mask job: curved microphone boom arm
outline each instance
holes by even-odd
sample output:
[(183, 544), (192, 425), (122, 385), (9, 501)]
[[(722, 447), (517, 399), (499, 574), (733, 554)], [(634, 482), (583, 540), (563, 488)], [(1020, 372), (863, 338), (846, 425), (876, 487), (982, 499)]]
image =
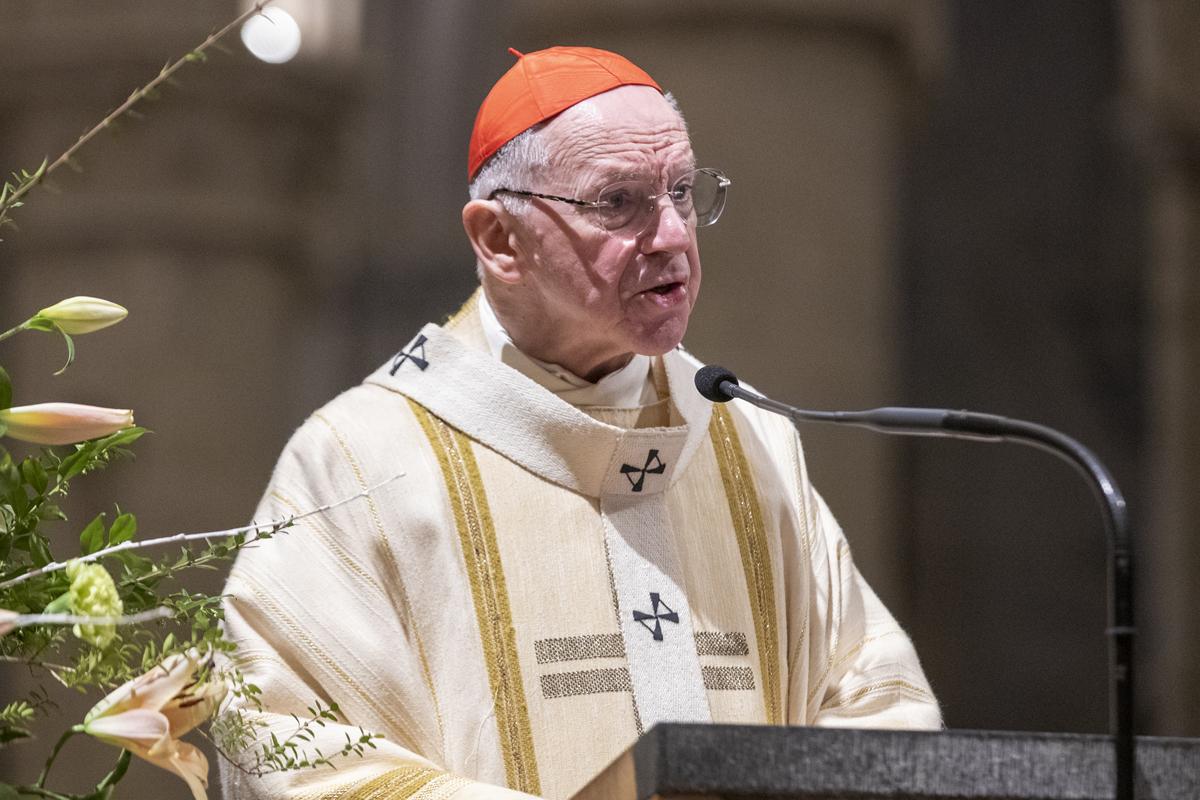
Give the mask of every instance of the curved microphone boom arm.
[(1126, 502), (1110, 472), (1089, 448), (1059, 431), (1036, 423), (989, 414), (929, 408), (885, 407), (861, 411), (813, 411), (792, 407), (741, 387), (735, 375), (723, 367), (712, 365), (701, 368), (694, 378), (699, 393), (714, 403), (740, 399), (798, 422), (805, 421), (847, 424), (890, 434), (938, 436), (993, 442), (1014, 442), (1036, 447), (1067, 461), (1089, 480), (1102, 506), (1109, 549), (1109, 624), (1106, 632), (1110, 639), (1110, 732), (1115, 741), (1116, 800), (1134, 800), (1135, 744), (1133, 729), (1134, 693), (1133, 657), (1135, 628), (1133, 618), (1132, 566), (1133, 556)]

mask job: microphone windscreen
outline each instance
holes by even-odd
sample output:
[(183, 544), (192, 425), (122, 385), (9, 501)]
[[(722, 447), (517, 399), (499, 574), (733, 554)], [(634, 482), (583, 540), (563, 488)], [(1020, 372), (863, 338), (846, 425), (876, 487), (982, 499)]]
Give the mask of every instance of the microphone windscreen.
[(722, 390), (721, 386), (722, 382), (727, 381), (738, 385), (738, 380), (734, 374), (726, 368), (716, 365), (708, 365), (699, 369), (695, 376), (695, 386), (701, 395), (712, 402), (726, 402), (734, 398)]

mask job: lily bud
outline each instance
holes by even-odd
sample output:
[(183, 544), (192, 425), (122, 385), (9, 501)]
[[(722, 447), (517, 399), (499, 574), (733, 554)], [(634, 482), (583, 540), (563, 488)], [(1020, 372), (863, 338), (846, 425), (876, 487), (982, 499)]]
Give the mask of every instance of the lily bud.
[(75, 335), (90, 333), (113, 325), (124, 319), (128, 313), (127, 309), (117, 304), (103, 299), (86, 296), (76, 296), (61, 301), (38, 312), (38, 316), (53, 322), (65, 333)]
[(64, 445), (108, 435), (134, 424), (132, 411), (127, 409), (113, 409), (70, 403), (52, 403), (0, 409), (0, 432), (14, 439), (42, 445)]

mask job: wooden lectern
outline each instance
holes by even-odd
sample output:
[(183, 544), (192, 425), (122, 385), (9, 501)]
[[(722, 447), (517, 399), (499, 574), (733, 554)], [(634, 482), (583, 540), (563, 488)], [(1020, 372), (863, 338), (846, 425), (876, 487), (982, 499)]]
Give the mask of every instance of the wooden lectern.
[[(1099, 735), (962, 731), (923, 732), (688, 724), (660, 724), (650, 730), (573, 798), (577, 800), (649, 800), (653, 798), (708, 798), (798, 800), (1108, 800), (1115, 796), (1113, 738)], [(1137, 738), (1136, 797), (1140, 800), (1200, 800), (1200, 739)]]

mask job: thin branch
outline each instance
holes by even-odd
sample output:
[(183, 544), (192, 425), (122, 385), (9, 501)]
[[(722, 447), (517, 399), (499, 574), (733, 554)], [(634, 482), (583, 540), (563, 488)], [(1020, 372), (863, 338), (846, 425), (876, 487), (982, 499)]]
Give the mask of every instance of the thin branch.
[(18, 663), (31, 668), (37, 668), (44, 669), (51, 672), (72, 670), (75, 667), (50, 662), (30, 660), (24, 657), (8, 655), (0, 655), (0, 663)]
[(72, 146), (41, 172), (37, 178), (19, 187), (0, 204), (0, 210), (15, 207), (16, 203), (35, 186), (41, 184), (49, 174), (61, 166), (70, 163), (72, 158), (84, 145), (128, 111), (138, 102), (168, 79), (185, 64), (195, 60), (201, 54), (229, 32), (250, 17), (259, 13), (273, 0), (261, 0), (252, 7), (217, 32), (210, 35), (203, 43), (160, 71), (159, 75), (149, 83), (133, 92), (127, 99), (100, 122), (82, 135)]
[(52, 562), (1, 583), (0, 590), (9, 588), (35, 577), (64, 569), (72, 561), (89, 562), (124, 551), (133, 550), (198, 540), (205, 540), (284, 527), (304, 518), (329, 511), (358, 499), (367, 497), (373, 492), (405, 475), (402, 471), (396, 474), (341, 500), (314, 508), (297, 515), (265, 523), (256, 523), (245, 527), (198, 533), (179, 533), (154, 539), (124, 542), (66, 562)]
[(131, 625), (153, 620), (173, 617), (174, 613), (171, 609), (161, 606), (131, 615), (105, 616), (75, 615), (66, 613), (36, 614), (28, 614), (18, 615), (5, 623), (15, 628), (36, 625)]

